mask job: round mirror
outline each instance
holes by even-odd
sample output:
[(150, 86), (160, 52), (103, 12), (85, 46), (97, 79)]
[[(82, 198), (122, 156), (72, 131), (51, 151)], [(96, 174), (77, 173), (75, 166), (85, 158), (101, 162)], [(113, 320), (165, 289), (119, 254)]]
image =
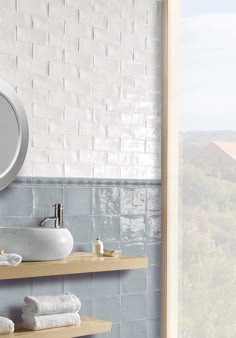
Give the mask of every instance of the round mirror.
[(22, 166), (27, 152), (28, 142), (28, 124), (24, 108), (15, 92), (8, 84), (1, 80), (0, 81), (0, 190), (4, 189), (17, 175)]

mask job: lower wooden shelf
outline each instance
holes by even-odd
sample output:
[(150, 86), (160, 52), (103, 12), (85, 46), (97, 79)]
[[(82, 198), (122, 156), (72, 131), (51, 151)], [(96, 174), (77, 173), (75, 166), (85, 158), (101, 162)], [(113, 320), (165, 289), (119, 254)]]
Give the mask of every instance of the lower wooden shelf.
[(0, 280), (22, 278), (37, 277), (59, 275), (77, 274), (82, 273), (96, 272), (109, 271), (133, 269), (143, 268), (147, 268), (148, 264), (148, 260), (147, 257), (121, 256), (117, 258), (109, 257), (96, 257), (89, 253), (75, 252), (63, 260), (54, 261), (34, 262), (24, 262), (16, 266), (4, 266), (0, 267)]
[(2, 338), (43, 338), (41, 337), (50, 338), (66, 338), (79, 337), (89, 335), (102, 333), (106, 332), (110, 332), (112, 327), (112, 323), (107, 321), (89, 317), (81, 317), (81, 324), (77, 326), (71, 326), (58, 328), (48, 329), (36, 331), (29, 331), (21, 328), (17, 329), (14, 333), (10, 334), (4, 334), (0, 336)]

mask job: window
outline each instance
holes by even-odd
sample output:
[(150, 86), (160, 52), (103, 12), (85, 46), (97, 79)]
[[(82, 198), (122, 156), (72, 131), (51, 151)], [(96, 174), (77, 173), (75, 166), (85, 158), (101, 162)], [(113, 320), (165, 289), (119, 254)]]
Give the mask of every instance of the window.
[[(236, 2), (231, 0), (221, 1), (205, 0), (179, 0), (179, 4), (174, 0), (163, 3), (163, 53), (167, 58), (164, 67), (162, 92), (163, 132), (162, 140), (163, 154), (163, 207), (162, 287), (164, 291), (162, 295), (162, 338), (211, 338), (236, 337), (235, 316), (236, 301), (235, 297), (236, 279), (236, 146), (236, 106), (235, 102), (236, 84)], [(178, 6), (181, 11), (178, 16)]]

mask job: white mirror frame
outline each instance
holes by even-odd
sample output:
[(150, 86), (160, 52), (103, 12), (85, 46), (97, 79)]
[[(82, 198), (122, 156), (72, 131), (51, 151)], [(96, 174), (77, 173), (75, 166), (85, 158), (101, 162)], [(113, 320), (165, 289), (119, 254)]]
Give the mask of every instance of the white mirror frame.
[(0, 79), (0, 94), (8, 101), (15, 113), (16, 117), (18, 121), (19, 131), (19, 140), (15, 155), (14, 156), (10, 165), (5, 172), (0, 175), (0, 190), (2, 190), (10, 184), (15, 178), (19, 172), (22, 166), (26, 156), (28, 146), (29, 134), (28, 123), (25, 111), (23, 106), (21, 102), (17, 96), (15, 91), (4, 81)]

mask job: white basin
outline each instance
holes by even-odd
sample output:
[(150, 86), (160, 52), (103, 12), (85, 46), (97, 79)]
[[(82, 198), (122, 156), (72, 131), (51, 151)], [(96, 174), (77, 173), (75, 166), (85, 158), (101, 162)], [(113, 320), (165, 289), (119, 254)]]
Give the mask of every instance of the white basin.
[(62, 228), (57, 229), (55, 228), (26, 228), (4, 227), (0, 227), (0, 249), (2, 249), (7, 253), (15, 253), (21, 255), (23, 261), (36, 261), (59, 260), (64, 258), (69, 255), (72, 251), (74, 242), (71, 234), (68, 229)]

